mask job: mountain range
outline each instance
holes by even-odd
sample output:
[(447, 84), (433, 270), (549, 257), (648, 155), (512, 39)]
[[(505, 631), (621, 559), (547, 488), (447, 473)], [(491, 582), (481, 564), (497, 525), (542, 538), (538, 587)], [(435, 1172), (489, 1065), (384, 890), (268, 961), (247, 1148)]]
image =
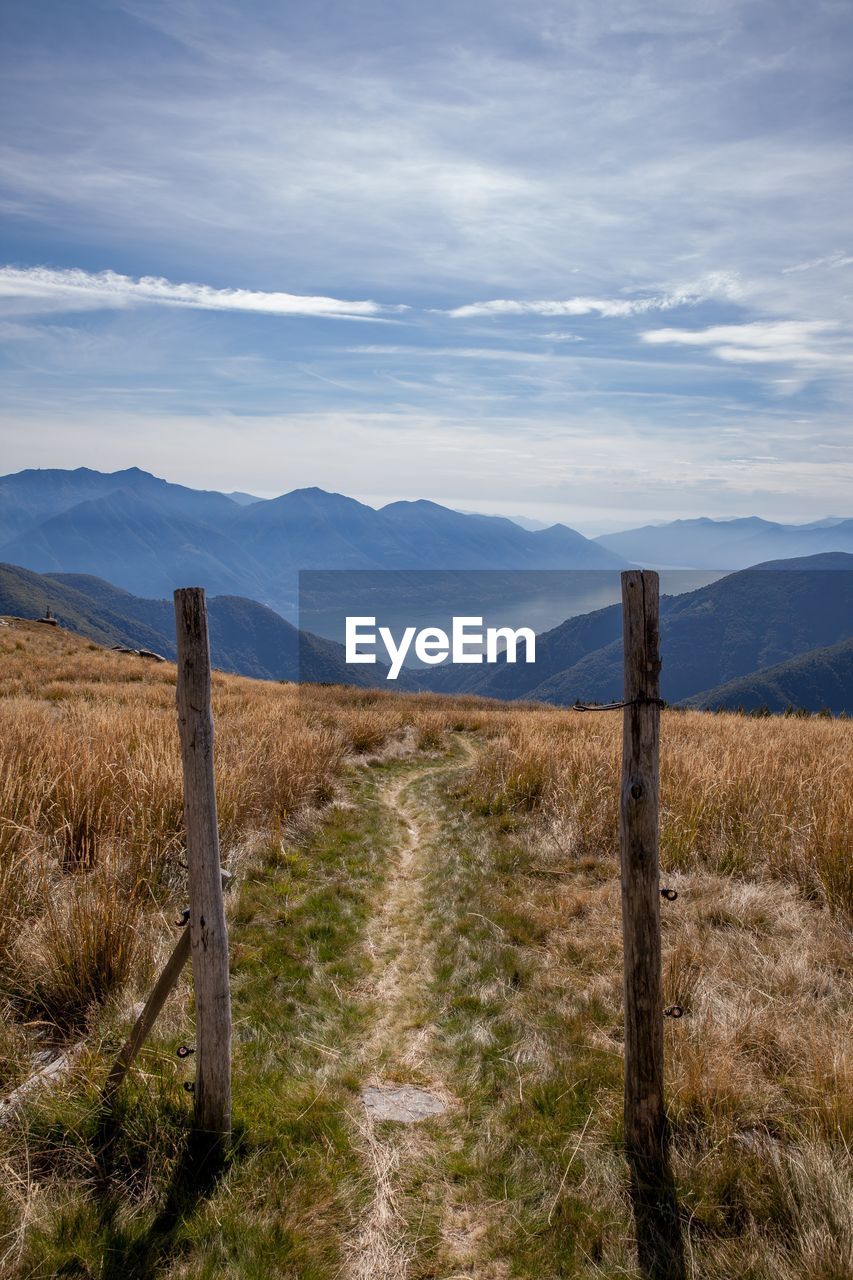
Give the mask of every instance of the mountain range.
[(826, 709), (833, 714), (853, 715), (853, 638), (835, 645), (811, 650), (786, 661), (725, 683), (686, 700), (684, 705), (702, 709), (742, 709), (746, 711), (766, 710), (772, 713), (780, 713), (791, 707), (814, 711)]
[[(302, 569), (410, 570), (617, 570), (629, 563), (707, 568), (745, 562), (747, 566), (691, 591), (661, 599), (662, 692), (669, 701), (698, 706), (802, 706), (853, 712), (849, 644), (853, 631), (853, 520), (833, 517), (796, 527), (758, 519), (677, 521), (588, 539), (565, 525), (526, 530), (510, 519), (457, 512), (428, 501), (394, 502), (378, 510), (345, 496), (308, 487), (269, 500), (174, 485), (136, 468), (109, 474), (82, 468), (74, 471), (32, 470), (0, 478), (0, 560), (0, 612), (36, 617), (49, 608), (62, 623), (101, 642), (174, 654), (172, 589), (196, 583), (208, 588), (213, 659), (222, 669), (264, 678), (323, 680), (383, 685), (385, 668), (345, 665), (343, 646), (296, 628), (297, 574)], [(403, 673), (406, 686), (505, 698), (534, 698), (561, 704), (619, 699), (622, 686), (621, 609), (616, 604), (567, 619), (538, 636), (536, 665), (448, 666)], [(414, 573), (407, 586), (416, 601), (426, 589)], [(463, 601), (466, 613), (478, 607), (474, 595)]]
[(203, 585), (210, 593), (247, 595), (293, 620), (296, 615), (297, 574), (302, 569), (620, 569), (626, 560), (562, 524), (531, 532), (503, 517), (462, 514), (429, 501), (395, 502), (377, 510), (353, 499), (316, 488), (298, 489), (274, 499), (251, 501), (249, 495), (200, 491), (172, 484), (134, 468), (109, 475), (83, 468), (73, 471), (31, 470), (0, 478), (0, 559), (42, 573), (74, 572), (98, 576), (143, 597), (168, 596), (177, 585)]
[(540, 528), (535, 521), (459, 512), (426, 500), (393, 502), (378, 510), (345, 496), (317, 488), (297, 489), (266, 501), (238, 491), (228, 494), (173, 484), (134, 467), (109, 474), (82, 467), (75, 470), (32, 469), (0, 478), (0, 559), (44, 573), (73, 572), (98, 576), (143, 597), (167, 597), (176, 586), (197, 582), (212, 593), (246, 595), (296, 620), (297, 573), (302, 569), (537, 569), (621, 569), (630, 564), (729, 571), (772, 559), (807, 556), (829, 551), (853, 552), (853, 520), (833, 517), (797, 527), (756, 518), (681, 520), (587, 538), (562, 523)]

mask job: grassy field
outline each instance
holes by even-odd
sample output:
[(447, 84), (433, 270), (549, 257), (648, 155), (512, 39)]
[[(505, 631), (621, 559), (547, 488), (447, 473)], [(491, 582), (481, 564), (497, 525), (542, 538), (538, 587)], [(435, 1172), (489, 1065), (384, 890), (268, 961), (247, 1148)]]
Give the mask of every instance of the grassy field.
[[(116, 1276), (471, 1279), (640, 1276), (627, 1171), (621, 1153), (621, 993), (617, 818), (620, 717), (454, 699), (267, 684), (215, 676), (218, 802), (224, 854), (237, 879), (229, 899), (235, 1034), (235, 1152), (215, 1181), (198, 1177), (187, 1142), (191, 1071), (174, 1053), (193, 1038), (191, 987), (186, 974), (123, 1091), (114, 1122), (103, 1116), (97, 1094), (132, 1014), (175, 940), (174, 918), (185, 901), (180, 770), (174, 707), (174, 667), (115, 653), (40, 624), (16, 622), (0, 629), (0, 1088), (6, 1095), (62, 1046), (81, 1045), (69, 1077), (32, 1097), (0, 1126), (0, 1276)], [(851, 1005), (853, 726), (845, 721), (664, 712), (662, 870), (680, 898), (663, 906), (665, 995), (687, 1013), (666, 1027), (668, 1108), (686, 1274), (692, 1277), (833, 1280), (853, 1275)], [(413, 1127), (371, 1120), (358, 1095), (364, 1083), (420, 1083), (444, 1103), (445, 1113)]]

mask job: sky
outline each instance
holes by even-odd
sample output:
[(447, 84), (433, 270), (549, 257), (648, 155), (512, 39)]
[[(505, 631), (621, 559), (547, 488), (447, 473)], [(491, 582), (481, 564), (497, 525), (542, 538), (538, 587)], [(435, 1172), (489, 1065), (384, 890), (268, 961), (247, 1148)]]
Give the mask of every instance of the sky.
[(423, 496), (459, 508), (559, 520), (589, 533), (684, 516), (756, 514), (791, 521), (852, 514), (853, 122), (851, 78), (853, 7), (845, 0), (607, 0), (287, 0), (3, 0), (0, 36), (4, 130), (0, 148), (0, 472), (38, 466), (142, 467), (181, 484), (270, 495), (313, 484), (373, 503)]

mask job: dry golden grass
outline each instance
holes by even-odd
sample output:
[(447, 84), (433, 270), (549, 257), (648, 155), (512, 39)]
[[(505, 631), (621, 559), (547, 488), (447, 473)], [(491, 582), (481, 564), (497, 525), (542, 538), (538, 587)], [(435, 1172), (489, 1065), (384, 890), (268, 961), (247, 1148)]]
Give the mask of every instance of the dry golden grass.
[[(784, 879), (796, 883), (805, 895), (827, 903), (836, 913), (853, 920), (853, 727), (850, 722), (816, 717), (755, 719), (734, 715), (670, 712), (663, 716), (661, 864), (665, 871), (704, 870), (735, 876)], [(564, 849), (578, 856), (604, 853), (617, 848), (618, 798), (614, 783), (619, 767), (622, 722), (618, 716), (539, 709), (508, 710), (503, 719), (503, 733), (482, 758), (473, 782), (473, 793), (486, 810), (533, 814), (557, 833)]]
[[(636, 1276), (637, 1272), (621, 1145), (623, 1025), (619, 871), (614, 812), (618, 746), (612, 728), (576, 726), (587, 737), (584, 751), (555, 723), (547, 736), (532, 712), (516, 712), (513, 727), (482, 755), (470, 778), (470, 793), (485, 825), (464, 824), (453, 839), (441, 836), (435, 892), (444, 898), (441, 949), (441, 1005), (454, 1009), (449, 1040), (456, 1066), (456, 1090), (475, 1114), (468, 1154), (467, 1204), (499, 1203), (500, 1224), (492, 1244), (495, 1260), (512, 1256), (518, 1275)], [(716, 734), (727, 731), (734, 755), (717, 790), (721, 809), (684, 851), (684, 867), (666, 875), (679, 899), (662, 905), (665, 1002), (684, 1006), (684, 1018), (665, 1022), (667, 1108), (690, 1280), (725, 1280), (740, 1274), (755, 1280), (839, 1280), (853, 1274), (853, 1017), (850, 933), (841, 902), (826, 895), (821, 881), (802, 874), (803, 844), (782, 859), (773, 837), (795, 821), (799, 841), (809, 834), (801, 815), (828, 795), (818, 779), (800, 790), (801, 809), (778, 813), (778, 779), (759, 773), (740, 790), (753, 728), (738, 740), (739, 721), (664, 717), (669, 749), (694, 761), (696, 795), (712, 790), (703, 770), (700, 729), (709, 731), (708, 767), (726, 763)], [(813, 736), (818, 724), (774, 722), (769, 726), (781, 743), (804, 726), (810, 755), (828, 770), (843, 724)], [(719, 825), (746, 815), (750, 832), (733, 871), (717, 869)], [(666, 820), (679, 811), (669, 785)], [(563, 768), (551, 771), (548, 739)], [(608, 803), (589, 802), (600, 788)]]
[[(224, 858), (236, 861), (258, 836), (301, 821), (342, 792), (350, 764), (444, 748), (448, 730), (468, 730), (478, 750), (462, 789), (434, 800), (449, 811), (436, 838), (434, 915), (458, 1014), (459, 1092), (481, 1090), (490, 1119), (469, 1155), (493, 1203), (503, 1185), (522, 1185), (532, 1240), (549, 1241), (564, 1215), (566, 1241), (601, 1239), (601, 1270), (565, 1274), (633, 1275), (618, 1132), (621, 1005), (617, 814), (621, 717), (427, 696), (263, 683), (216, 674), (214, 681), (218, 799)], [(663, 713), (661, 868), (680, 900), (663, 906), (666, 997), (688, 1013), (667, 1027), (667, 1085), (676, 1174), (690, 1221), (693, 1276), (834, 1280), (853, 1272), (853, 1235), (845, 1161), (853, 1132), (849, 926), (853, 913), (853, 725), (848, 721)], [(16, 622), (0, 634), (0, 1090), (19, 1082), (42, 1035), (96, 1027), (99, 1008), (123, 993), (133, 973), (151, 974), (152, 938), (184, 895), (183, 824), (173, 667), (112, 653), (40, 624)], [(507, 1041), (505, 1096), (493, 1096), (495, 1037)], [(584, 1071), (584, 1093), (569, 1116), (561, 1072)], [(519, 1275), (544, 1274), (532, 1246)]]

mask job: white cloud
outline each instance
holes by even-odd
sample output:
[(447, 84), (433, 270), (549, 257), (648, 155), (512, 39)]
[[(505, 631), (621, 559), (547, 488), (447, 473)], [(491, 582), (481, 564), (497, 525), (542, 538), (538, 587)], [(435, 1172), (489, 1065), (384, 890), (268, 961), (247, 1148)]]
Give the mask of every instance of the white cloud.
[(645, 313), (695, 305), (714, 297), (737, 298), (743, 294), (742, 286), (736, 277), (729, 273), (721, 272), (711, 274), (696, 284), (659, 295), (635, 298), (602, 298), (577, 296), (562, 300), (547, 300), (525, 301), (502, 299), (466, 304), (446, 313), (455, 318), (514, 315), (535, 315), (547, 317), (597, 315), (603, 318), (622, 318)]
[(22, 268), (0, 267), (0, 298), (13, 300), (18, 309), (63, 312), (96, 309), (112, 309), (138, 305), (160, 305), (216, 311), (248, 312), (279, 316), (306, 316), (341, 319), (374, 320), (384, 318), (383, 313), (406, 308), (384, 306), (372, 301), (348, 301), (329, 297), (237, 289), (219, 289), (196, 283), (175, 283), (160, 277), (143, 277), (137, 280), (111, 271), (94, 274), (78, 269)]
[(499, 299), (468, 304), (452, 309), (447, 313), (454, 318), (465, 318), (485, 316), (498, 316), (535, 315), (547, 317), (570, 316), (574, 317), (595, 314), (607, 318), (624, 317), (662, 308), (663, 301), (655, 298), (627, 300), (575, 297), (564, 300), (541, 300), (524, 302), (519, 300)]
[(713, 326), (698, 330), (667, 328), (647, 331), (641, 335), (644, 342), (651, 344), (668, 344), (709, 347), (716, 356), (722, 360), (739, 363), (787, 362), (819, 364), (850, 364), (853, 360), (848, 350), (839, 350), (837, 336), (838, 327), (833, 321), (775, 321)]

